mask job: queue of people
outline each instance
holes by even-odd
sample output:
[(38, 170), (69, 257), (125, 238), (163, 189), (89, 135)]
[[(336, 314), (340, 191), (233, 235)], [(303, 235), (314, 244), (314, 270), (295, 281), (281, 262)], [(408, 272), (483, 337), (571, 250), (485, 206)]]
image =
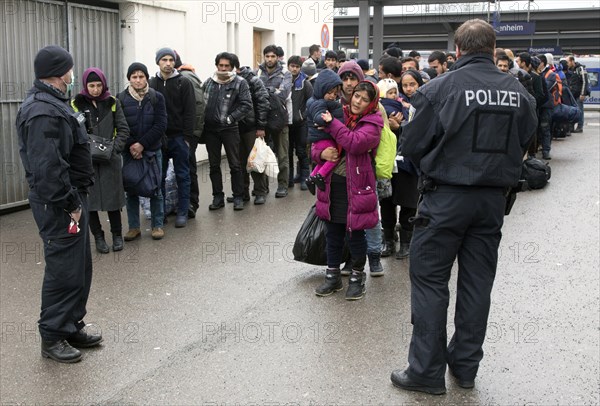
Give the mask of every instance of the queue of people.
[[(359, 300), (366, 294), (367, 262), (370, 277), (385, 275), (381, 257), (410, 258), (411, 297), (413, 330), (407, 368), (394, 371), (390, 379), (398, 388), (434, 394), (445, 394), (445, 374), (447, 366), (462, 388), (472, 388), (480, 364), (508, 190), (518, 183), (524, 154), (536, 155), (539, 141), (544, 159), (550, 159), (552, 108), (561, 102), (563, 83), (551, 54), (534, 57), (524, 52), (513, 58), (495, 48), (494, 28), (481, 20), (469, 20), (455, 32), (456, 54), (431, 53), (428, 73), (420, 68), (420, 55), (415, 50), (407, 56), (396, 46), (386, 49), (377, 69), (371, 69), (367, 61), (345, 61), (345, 55), (329, 51), (322, 62), (319, 47), (310, 46), (308, 59), (295, 55), (282, 62), (283, 50), (271, 44), (263, 50), (264, 60), (256, 72), (241, 64), (237, 55), (223, 51), (215, 57), (215, 73), (203, 83), (172, 48), (161, 48), (156, 54), (157, 74), (151, 77), (146, 66), (134, 61), (127, 70), (128, 87), (115, 97), (110, 94), (104, 73), (96, 67), (84, 71), (82, 92), (70, 101), (68, 95), (73, 83), (73, 59), (67, 51), (54, 45), (40, 49), (34, 60), (36, 79), (16, 119), (21, 155), (30, 188), (30, 205), (44, 243), (46, 264), (39, 324), (42, 356), (66, 363), (78, 362), (82, 355), (78, 348), (98, 346), (103, 336), (86, 331), (84, 320), (92, 276), (88, 226), (100, 253), (109, 252), (97, 211), (108, 211), (113, 251), (123, 250), (124, 242), (141, 238), (139, 195), (122, 189), (121, 166), (149, 155), (157, 159), (162, 185), (150, 199), (152, 239), (164, 238), (164, 204), (166, 167), (172, 158), (179, 190), (175, 228), (185, 227), (199, 207), (195, 154), (198, 144), (204, 144), (208, 152), (212, 193), (211, 211), (223, 209), (228, 201), (239, 212), (250, 199), (250, 178), (255, 205), (264, 205), (270, 192), (266, 175), (246, 172), (246, 161), (255, 139), (262, 138), (272, 144), (280, 168), (275, 198), (285, 198), (295, 183), (316, 195), (316, 215), (325, 222), (327, 263), (323, 282), (314, 289), (317, 296), (326, 297), (344, 288), (342, 276), (349, 275), (346, 300)], [(459, 262), (455, 332), (448, 345), (446, 334), (449, 274), (456, 258)], [(114, 147), (108, 162), (93, 161), (88, 134), (105, 140)], [(573, 93), (583, 97), (586, 86), (574, 76), (583, 74), (580, 65), (568, 60)], [(230, 168), (232, 197), (225, 197), (221, 170), (222, 146)], [(285, 124), (280, 130), (271, 127), (276, 103), (286, 106)], [(126, 205), (129, 230), (123, 235), (120, 211)], [(507, 94), (506, 102), (494, 101), (488, 94)], [(350, 258), (342, 267), (344, 246), (349, 248)], [(392, 143), (384, 137), (390, 132)]]

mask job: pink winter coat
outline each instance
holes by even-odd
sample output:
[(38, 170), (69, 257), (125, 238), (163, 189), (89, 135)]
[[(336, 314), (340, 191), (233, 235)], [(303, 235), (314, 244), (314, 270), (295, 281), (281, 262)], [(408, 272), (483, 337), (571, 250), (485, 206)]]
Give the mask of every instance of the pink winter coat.
[[(343, 149), (346, 153), (346, 179), (348, 199), (347, 226), (347, 231), (369, 229), (374, 227), (378, 221), (376, 181), (372, 159), (379, 144), (383, 125), (382, 114), (378, 111), (360, 119), (354, 130), (350, 130), (341, 121), (334, 119), (328, 126), (324, 128)], [(330, 220), (330, 177), (326, 177), (326, 191), (317, 190), (316, 215), (326, 221)], [(313, 161), (321, 164), (326, 162), (320, 158), (323, 150), (314, 144), (311, 153)]]

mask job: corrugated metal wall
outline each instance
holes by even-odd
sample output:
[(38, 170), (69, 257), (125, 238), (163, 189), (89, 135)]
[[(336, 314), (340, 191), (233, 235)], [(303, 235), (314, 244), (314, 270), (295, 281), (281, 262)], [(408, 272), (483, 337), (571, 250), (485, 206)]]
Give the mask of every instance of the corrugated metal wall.
[[(56, 44), (70, 49), (75, 61), (75, 73), (79, 82), (84, 69), (91, 66), (101, 67), (107, 75), (113, 93), (122, 88), (123, 76), (120, 71), (120, 28), (118, 11), (85, 6), (69, 3), (68, 9), (63, 2), (44, 0), (4, 0), (1, 9), (2, 34), (0, 40), (0, 112), (1, 133), (0, 138), (0, 210), (26, 203), (28, 190), (23, 167), (20, 162), (15, 124), (18, 109), (34, 79), (33, 60), (38, 50), (47, 45)], [(79, 91), (81, 85), (78, 83), (75, 90)]]

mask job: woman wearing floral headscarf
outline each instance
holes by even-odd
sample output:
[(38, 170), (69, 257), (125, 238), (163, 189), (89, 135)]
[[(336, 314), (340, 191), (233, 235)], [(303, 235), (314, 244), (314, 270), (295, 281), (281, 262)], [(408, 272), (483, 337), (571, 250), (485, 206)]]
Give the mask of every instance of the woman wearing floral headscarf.
[(321, 115), (327, 126), (323, 128), (338, 143), (339, 149), (331, 147), (322, 149), (313, 144), (312, 159), (319, 164), (329, 161), (337, 163), (332, 175), (327, 180), (325, 190), (317, 190), (316, 215), (326, 222), (327, 259), (328, 265), (325, 282), (314, 290), (317, 296), (327, 296), (343, 288), (340, 269), (345, 238), (347, 239), (352, 259), (352, 271), (346, 296), (347, 301), (361, 299), (365, 292), (365, 274), (364, 269), (367, 253), (365, 230), (372, 228), (377, 224), (378, 218), (375, 169), (373, 159), (379, 144), (383, 121), (379, 108), (379, 91), (376, 85), (368, 81), (362, 81), (355, 87), (349, 104), (344, 107), (344, 122), (334, 119), (328, 111)]
[(122, 224), (120, 211), (125, 204), (125, 198), (122, 179), (122, 159), (121, 154), (129, 133), (129, 128), (119, 101), (110, 94), (104, 73), (99, 68), (88, 68), (83, 75), (83, 89), (72, 101), (73, 108), (77, 111), (85, 113), (88, 131), (97, 136), (110, 140), (114, 140), (114, 147), (110, 160), (106, 162), (93, 162), (95, 174), (95, 182), (89, 191), (90, 229), (95, 238), (96, 250), (101, 253), (109, 253), (109, 248), (105, 240), (99, 217), (98, 211), (107, 211), (112, 235), (113, 251), (119, 251), (123, 249)]

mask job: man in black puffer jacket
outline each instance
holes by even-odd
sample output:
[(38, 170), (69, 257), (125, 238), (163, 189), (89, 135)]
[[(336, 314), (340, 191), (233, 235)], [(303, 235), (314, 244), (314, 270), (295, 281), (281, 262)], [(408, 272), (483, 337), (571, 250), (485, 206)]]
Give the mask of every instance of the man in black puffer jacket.
[[(263, 83), (256, 75), (251, 68), (246, 66), (240, 68), (240, 63), (238, 57), (232, 53), (234, 66), (238, 75), (247, 81), (249, 87), (253, 104), (253, 109), (239, 122), (240, 142), (240, 157), (244, 179), (244, 192), (243, 201), (249, 201), (250, 197), (249, 193), (250, 175), (251, 175), (254, 183), (253, 192), (255, 197), (254, 204), (259, 205), (264, 204), (268, 193), (268, 179), (266, 174), (255, 172), (249, 173), (246, 169), (247, 159), (254, 145), (256, 138), (264, 138), (268, 112), (270, 108), (269, 95)], [(227, 198), (228, 201), (233, 201), (233, 198)]]
[(206, 102), (204, 135), (209, 158), (210, 176), (213, 192), (213, 201), (209, 208), (211, 210), (216, 210), (225, 206), (221, 168), (221, 150), (224, 146), (231, 173), (234, 210), (243, 210), (243, 196), (244, 192), (243, 177), (239, 153), (240, 135), (238, 123), (252, 111), (253, 105), (248, 83), (234, 72), (234, 56), (226, 51), (216, 55), (215, 62), (217, 70), (213, 76), (205, 81), (203, 87)]

